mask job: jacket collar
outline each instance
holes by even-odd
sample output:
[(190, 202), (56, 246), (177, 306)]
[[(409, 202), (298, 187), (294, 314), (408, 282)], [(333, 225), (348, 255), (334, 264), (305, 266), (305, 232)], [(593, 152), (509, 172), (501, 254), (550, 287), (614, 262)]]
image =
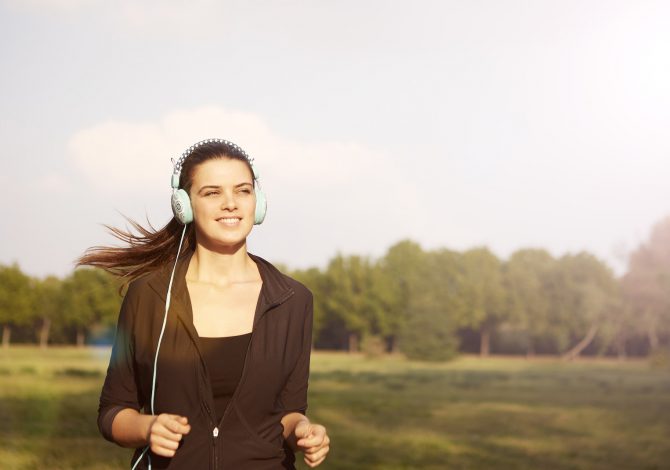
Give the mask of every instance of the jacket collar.
[[(261, 257), (248, 253), (250, 257), (257, 265), (262, 281), (262, 285), (253, 323), (254, 328), (263, 315), (272, 308), (282, 303), (294, 294), (294, 291), (284, 275), (270, 263)], [(181, 255), (176, 265), (172, 287), (171, 306), (175, 307), (178, 314), (189, 328), (193, 329), (190, 333), (194, 334), (193, 319), (191, 303), (186, 284), (185, 276), (194, 251), (190, 250)], [(171, 262), (149, 276), (147, 282), (165, 303), (167, 291), (174, 262)]]

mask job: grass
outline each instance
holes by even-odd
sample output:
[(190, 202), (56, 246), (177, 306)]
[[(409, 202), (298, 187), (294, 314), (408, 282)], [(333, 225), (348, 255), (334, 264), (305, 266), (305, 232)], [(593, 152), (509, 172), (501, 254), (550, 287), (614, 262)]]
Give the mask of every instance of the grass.
[[(467, 356), (446, 364), (411, 362), (398, 357), (370, 359), (357, 355), (315, 352), (312, 360), (309, 417), (327, 426), (333, 447), (322, 469), (554, 469), (559, 470), (670, 469), (670, 370), (650, 368), (645, 362), (585, 361), (570, 363), (544, 359), (496, 358), (483, 360)], [(0, 466), (4, 469), (108, 469), (129, 467), (130, 451), (106, 442), (98, 433), (96, 425), (97, 402), (108, 359), (109, 348), (52, 348), (46, 351), (25, 347), (15, 347), (0, 352)]]

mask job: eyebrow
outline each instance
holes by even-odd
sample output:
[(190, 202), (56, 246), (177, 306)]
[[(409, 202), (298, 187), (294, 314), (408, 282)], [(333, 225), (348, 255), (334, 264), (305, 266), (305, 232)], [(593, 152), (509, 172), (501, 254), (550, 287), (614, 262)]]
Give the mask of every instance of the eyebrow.
[[(204, 185), (206, 186), (202, 186), (198, 191), (199, 195), (203, 190), (208, 189), (219, 189), (222, 187), (218, 185)], [(234, 186), (234, 188), (238, 188), (244, 186), (253, 186), (252, 183), (247, 182), (243, 182), (238, 184)]]

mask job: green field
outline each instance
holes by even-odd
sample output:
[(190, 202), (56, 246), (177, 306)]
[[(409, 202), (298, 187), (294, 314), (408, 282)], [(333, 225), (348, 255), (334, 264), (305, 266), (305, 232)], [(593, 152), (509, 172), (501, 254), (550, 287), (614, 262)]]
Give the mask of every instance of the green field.
[[(327, 426), (332, 439), (332, 451), (320, 469), (670, 469), (670, 370), (650, 368), (645, 362), (586, 361), (574, 363), (513, 358), (481, 359), (468, 357), (440, 365), (406, 361), (399, 357), (371, 359), (356, 355), (317, 352), (313, 354), (310, 384), (310, 418)], [(102, 469), (127, 468), (130, 452), (107, 442), (97, 433), (96, 418), (98, 397), (110, 349), (51, 348), (45, 352), (35, 348), (15, 347), (0, 352), (0, 469)]]

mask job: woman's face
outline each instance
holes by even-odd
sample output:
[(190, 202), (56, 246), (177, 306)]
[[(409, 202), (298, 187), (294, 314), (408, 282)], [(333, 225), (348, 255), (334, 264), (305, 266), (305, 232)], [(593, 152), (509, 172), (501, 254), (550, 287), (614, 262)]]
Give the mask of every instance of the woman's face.
[(197, 242), (214, 247), (234, 247), (244, 243), (254, 224), (255, 206), (256, 200), (253, 185), (252, 175), (247, 165), (240, 160), (225, 158), (215, 158), (203, 162), (194, 169), (191, 188), (189, 194), (193, 211)]

